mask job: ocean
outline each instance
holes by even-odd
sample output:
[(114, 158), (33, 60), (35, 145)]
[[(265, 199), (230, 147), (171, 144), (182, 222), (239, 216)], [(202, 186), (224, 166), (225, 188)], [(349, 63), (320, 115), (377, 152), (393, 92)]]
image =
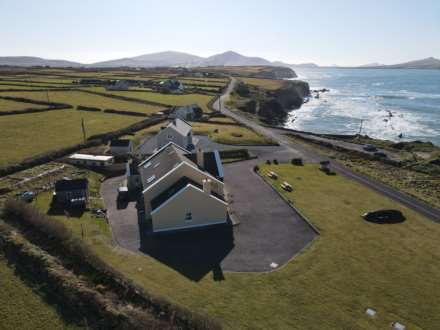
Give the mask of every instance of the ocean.
[(290, 112), (285, 127), (317, 133), (354, 134), (359, 132), (362, 120), (362, 134), (366, 134), (372, 137), (397, 141), (421, 140), (430, 141), (440, 146), (440, 70), (413, 70), (379, 69), (303, 68), (294, 70), (300, 79), (308, 82), (312, 90), (325, 88), (331, 91), (324, 93), (319, 93), (319, 98), (313, 97), (299, 109)]

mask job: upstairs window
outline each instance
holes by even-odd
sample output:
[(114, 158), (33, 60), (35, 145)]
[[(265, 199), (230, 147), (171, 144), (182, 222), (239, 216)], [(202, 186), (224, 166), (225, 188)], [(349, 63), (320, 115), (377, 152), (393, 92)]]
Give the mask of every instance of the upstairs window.
[(192, 220), (192, 212), (190, 211), (188, 212), (186, 212), (185, 217), (185, 221), (187, 222), (191, 222)]

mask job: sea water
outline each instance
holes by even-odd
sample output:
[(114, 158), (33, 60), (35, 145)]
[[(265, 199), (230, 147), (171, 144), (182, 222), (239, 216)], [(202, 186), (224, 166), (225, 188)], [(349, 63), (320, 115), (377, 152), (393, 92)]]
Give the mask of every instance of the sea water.
[(319, 93), (319, 98), (313, 97), (298, 110), (290, 111), (285, 127), (318, 133), (353, 134), (360, 132), (375, 138), (388, 139), (395, 141), (402, 141), (416, 140), (430, 141), (440, 146), (440, 70), (363, 69), (323, 68), (304, 69), (295, 69), (299, 79), (309, 82), (311, 90), (325, 88), (331, 91), (324, 93)]

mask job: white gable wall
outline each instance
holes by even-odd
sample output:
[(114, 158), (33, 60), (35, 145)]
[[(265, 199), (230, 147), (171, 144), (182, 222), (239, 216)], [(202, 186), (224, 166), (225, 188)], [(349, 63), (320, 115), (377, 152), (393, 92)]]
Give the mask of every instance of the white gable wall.
[(151, 200), (167, 189), (183, 177), (187, 177), (200, 185), (203, 185), (203, 179), (207, 178), (211, 179), (211, 187), (212, 191), (221, 196), (224, 196), (224, 184), (220, 181), (209, 175), (208, 173), (201, 171), (185, 162), (182, 163), (145, 190), (143, 192), (145, 209), (145, 213), (148, 218), (151, 212)]
[(225, 202), (206, 194), (200, 189), (191, 185), (188, 185), (162, 205), (152, 212), (152, 223), (154, 232), (180, 229), (205, 226), (210, 225), (224, 223), (227, 221), (227, 206)]

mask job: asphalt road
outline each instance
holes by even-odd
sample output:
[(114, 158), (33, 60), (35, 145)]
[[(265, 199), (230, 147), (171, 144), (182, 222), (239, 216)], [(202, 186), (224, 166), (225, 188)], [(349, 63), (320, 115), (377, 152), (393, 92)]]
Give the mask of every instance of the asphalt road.
[[(402, 204), (407, 207), (421, 214), (434, 222), (440, 223), (440, 210), (433, 207), (413, 197), (399, 191), (391, 187), (375, 181), (368, 177), (353, 171), (344, 166), (339, 163), (332, 161), (332, 166), (335, 172), (362, 184), (379, 193)], [(237, 81), (233, 77), (225, 93), (212, 105), (217, 110), (221, 110), (222, 113), (233, 118), (239, 122), (261, 134), (271, 138), (276, 141), (294, 155), (301, 157), (306, 161), (316, 162), (329, 159), (320, 155), (309, 149), (292, 141), (279, 130), (262, 126), (255, 122), (242, 116), (235, 112), (233, 112), (224, 106), (225, 100), (233, 89)]]

